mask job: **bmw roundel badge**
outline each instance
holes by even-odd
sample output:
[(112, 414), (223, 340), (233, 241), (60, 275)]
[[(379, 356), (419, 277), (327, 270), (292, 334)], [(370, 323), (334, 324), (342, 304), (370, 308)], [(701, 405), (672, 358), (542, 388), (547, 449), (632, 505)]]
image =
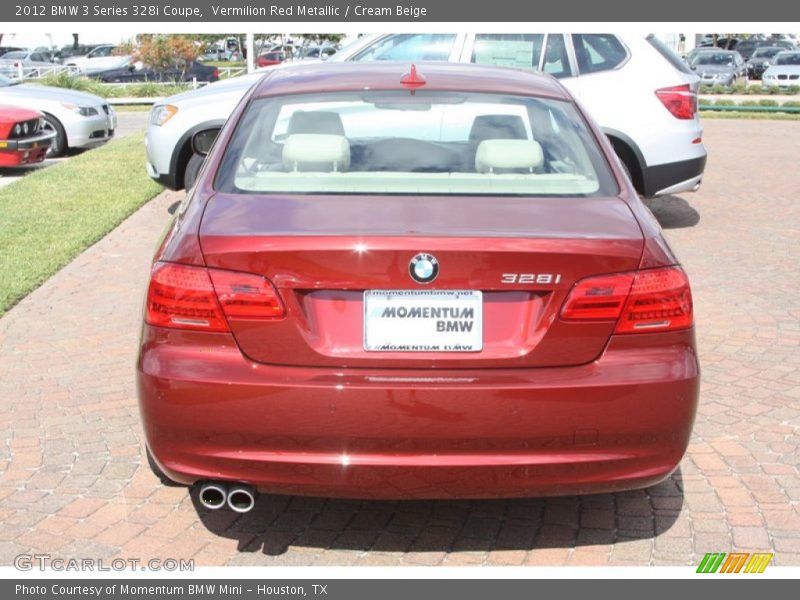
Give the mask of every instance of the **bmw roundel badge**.
[(439, 263), (435, 257), (426, 253), (420, 253), (413, 257), (409, 264), (409, 273), (412, 279), (421, 284), (428, 284), (435, 280), (439, 272)]

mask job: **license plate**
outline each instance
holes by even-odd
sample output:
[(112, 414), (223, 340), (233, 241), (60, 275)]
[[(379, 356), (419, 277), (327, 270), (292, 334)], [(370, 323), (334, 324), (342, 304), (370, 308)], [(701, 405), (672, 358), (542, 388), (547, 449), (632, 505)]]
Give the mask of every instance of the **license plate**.
[(466, 290), (366, 290), (364, 294), (364, 350), (378, 352), (477, 352), (482, 350), (483, 343), (482, 328), (482, 292)]

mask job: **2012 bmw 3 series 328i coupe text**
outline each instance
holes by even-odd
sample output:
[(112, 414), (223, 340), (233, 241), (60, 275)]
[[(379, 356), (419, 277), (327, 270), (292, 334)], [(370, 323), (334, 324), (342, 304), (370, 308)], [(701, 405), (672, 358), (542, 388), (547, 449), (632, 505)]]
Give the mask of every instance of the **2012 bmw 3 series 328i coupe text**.
[(688, 444), (697, 405), (699, 377), (689, 283), (652, 216), (638, 198), (605, 137), (559, 83), (547, 75), (509, 69), (442, 63), (383, 63), (303, 64), (270, 72), (245, 97), (217, 137), (193, 189), (189, 191), (154, 258), (147, 297), (138, 367), (138, 390), (151, 467), (164, 479), (198, 487), (203, 505), (249, 511), (258, 492), (370, 498), (475, 498), (580, 494), (648, 487), (674, 472)]

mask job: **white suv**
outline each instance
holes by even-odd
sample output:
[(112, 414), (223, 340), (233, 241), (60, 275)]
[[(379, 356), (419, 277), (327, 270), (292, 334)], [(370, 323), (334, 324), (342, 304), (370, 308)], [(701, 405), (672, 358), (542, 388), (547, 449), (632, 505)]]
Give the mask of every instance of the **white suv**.
[[(706, 158), (697, 111), (698, 78), (682, 60), (653, 35), (605, 34), (410, 33), (367, 35), (335, 54), (330, 61), (400, 60), (408, 62), (434, 60), (476, 63), (541, 70), (558, 78), (587, 109), (610, 139), (638, 191), (645, 197), (697, 190), (702, 179)], [(221, 126), (245, 92), (262, 74), (253, 74), (169, 98), (154, 107), (147, 135), (148, 173), (167, 187), (178, 189), (193, 181), (201, 160), (191, 153), (191, 137), (197, 131)]]

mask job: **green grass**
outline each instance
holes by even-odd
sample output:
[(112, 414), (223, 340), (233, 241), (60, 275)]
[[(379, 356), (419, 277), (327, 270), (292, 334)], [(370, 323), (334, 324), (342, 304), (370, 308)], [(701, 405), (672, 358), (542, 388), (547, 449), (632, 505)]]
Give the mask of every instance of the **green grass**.
[(143, 133), (112, 141), (99, 149), (86, 152), (60, 164), (32, 173), (0, 190), (0, 315), (44, 282), (81, 252), (99, 240), (163, 189), (148, 177), (143, 167)]
[(143, 98), (168, 96), (192, 89), (191, 83), (160, 83), (148, 82), (114, 85), (103, 84), (91, 78), (72, 75), (66, 72), (60, 73), (44, 77), (31, 83), (71, 89), (91, 93), (104, 98), (123, 98), (130, 97)]
[(700, 109), (700, 113), (701, 119), (733, 119), (756, 120), (800, 120), (800, 114), (794, 113), (758, 113), (731, 111), (709, 111)]

